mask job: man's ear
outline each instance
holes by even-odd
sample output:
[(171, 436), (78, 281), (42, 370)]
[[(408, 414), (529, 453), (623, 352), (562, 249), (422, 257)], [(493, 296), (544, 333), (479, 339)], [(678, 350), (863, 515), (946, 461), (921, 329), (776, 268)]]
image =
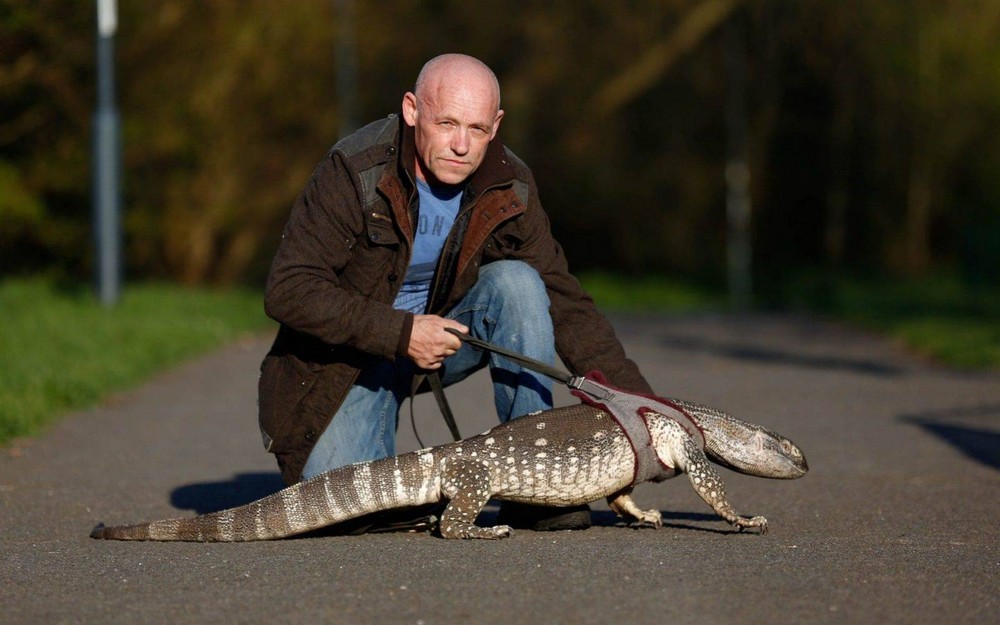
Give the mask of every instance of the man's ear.
[(416, 125), (417, 113), (417, 104), (415, 94), (411, 92), (404, 93), (402, 104), (402, 112), (404, 120), (408, 126), (412, 127)]
[(499, 129), (501, 121), (504, 115), (504, 111), (499, 109), (493, 122), (492, 133), (490, 137), (491, 142), (495, 137)]

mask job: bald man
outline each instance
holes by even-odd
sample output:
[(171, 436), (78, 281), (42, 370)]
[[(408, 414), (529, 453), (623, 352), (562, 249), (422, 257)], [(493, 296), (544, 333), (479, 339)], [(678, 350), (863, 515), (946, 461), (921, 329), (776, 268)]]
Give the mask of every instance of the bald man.
[[(471, 56), (449, 54), (433, 58), (422, 68), (413, 90), (403, 95), (401, 114), (377, 120), (338, 142), (318, 165), (292, 209), (267, 280), (264, 308), (280, 325), (274, 344), (262, 364), (259, 391), (260, 425), (265, 447), (275, 455), (285, 480), (290, 484), (346, 464), (394, 455), (397, 415), (418, 374), (438, 375), (445, 386), (459, 382), (475, 371), (489, 366), (499, 421), (552, 407), (551, 381), (503, 359), (465, 347), (446, 328), (456, 329), (552, 364), (558, 355), (575, 374), (599, 370), (620, 388), (651, 393), (651, 388), (621, 347), (610, 325), (570, 273), (561, 247), (554, 239), (531, 172), (497, 137), (501, 121), (500, 86), (491, 68)], [(501, 522), (523, 529), (580, 529), (590, 525), (589, 510), (503, 505)]]

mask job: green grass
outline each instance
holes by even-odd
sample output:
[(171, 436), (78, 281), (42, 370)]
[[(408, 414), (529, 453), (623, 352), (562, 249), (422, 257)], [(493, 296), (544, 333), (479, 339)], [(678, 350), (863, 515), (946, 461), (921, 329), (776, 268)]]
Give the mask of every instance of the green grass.
[[(799, 274), (766, 281), (767, 292), (757, 300), (763, 309), (805, 311), (848, 321), (863, 327), (881, 332), (900, 341), (916, 352), (951, 366), (972, 369), (1000, 369), (1000, 289), (982, 286), (977, 289), (966, 286), (957, 275), (949, 274), (910, 280), (837, 276), (814, 271), (804, 271)], [(726, 294), (661, 277), (623, 277), (606, 274), (583, 274), (580, 280), (602, 309), (612, 311), (648, 311), (679, 312), (705, 310), (725, 310)]]
[(90, 407), (110, 393), (132, 387), (154, 373), (244, 335), (265, 330), (270, 324), (262, 312), (261, 293), (252, 291), (214, 291), (155, 284), (127, 285), (119, 305), (104, 309), (87, 288), (77, 285), (67, 287), (45, 279), (11, 279), (0, 282), (0, 444), (14, 437), (34, 434), (65, 411)]
[(917, 352), (949, 365), (970, 369), (1000, 369), (1000, 289), (983, 286), (976, 288), (967, 287), (956, 275), (939, 275), (920, 279), (909, 279), (839, 278), (827, 283), (824, 294), (805, 308), (851, 321), (861, 326), (883, 332), (899, 340)]
[(726, 299), (725, 294), (661, 276), (624, 276), (598, 272), (581, 273), (578, 277), (584, 288), (590, 293), (598, 307), (606, 311), (629, 312), (683, 312), (703, 310), (714, 310), (724, 308)]

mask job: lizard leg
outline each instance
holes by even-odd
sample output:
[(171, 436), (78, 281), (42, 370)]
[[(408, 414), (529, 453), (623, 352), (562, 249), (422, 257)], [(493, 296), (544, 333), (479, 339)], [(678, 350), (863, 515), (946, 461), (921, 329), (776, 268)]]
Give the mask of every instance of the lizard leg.
[(662, 527), (662, 516), (660, 510), (641, 510), (635, 503), (631, 496), (633, 488), (629, 486), (610, 496), (607, 499), (610, 508), (620, 517), (631, 517), (636, 520), (630, 524), (631, 527), (640, 528), (648, 527), (656, 529)]
[(747, 528), (759, 528), (761, 534), (767, 533), (768, 527), (767, 519), (763, 516), (745, 517), (738, 515), (729, 503), (726, 494), (724, 485), (719, 474), (707, 459), (703, 450), (691, 439), (687, 439), (684, 443), (686, 462), (685, 470), (697, 494), (714, 509), (717, 514), (741, 531)]
[(444, 496), (450, 500), (444, 511), (439, 526), (443, 538), (468, 538), (491, 539), (503, 538), (511, 535), (511, 528), (506, 525), (485, 528), (475, 525), (475, 520), (491, 496), (490, 477), (488, 469), (480, 463), (466, 459), (458, 459), (449, 462), (443, 472), (441, 489)]

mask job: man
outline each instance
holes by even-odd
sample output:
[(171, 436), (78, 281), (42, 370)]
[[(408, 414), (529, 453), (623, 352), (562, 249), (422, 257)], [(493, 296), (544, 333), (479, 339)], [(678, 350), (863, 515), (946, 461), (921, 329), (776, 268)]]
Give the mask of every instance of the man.
[[(445, 328), (457, 329), (552, 364), (557, 353), (575, 373), (600, 369), (614, 384), (629, 390), (652, 392), (633, 362), (627, 359), (611, 327), (570, 273), (560, 246), (554, 241), (530, 170), (496, 138), (502, 117), (498, 80), (487, 66), (470, 56), (451, 54), (433, 58), (420, 72), (414, 90), (403, 95), (402, 114), (372, 123), (336, 144), (317, 168), (293, 208), (266, 284), (265, 310), (281, 324), (275, 343), (263, 363), (260, 384), (260, 423), (266, 449), (276, 454), (284, 478), (289, 484), (343, 465), (394, 454), (398, 411), (417, 373), (436, 372), (447, 386), (488, 364), (494, 384), (494, 399), (500, 421), (552, 407), (551, 382), (506, 360), (467, 348)], [(500, 515), (510, 525), (540, 529), (582, 528), (589, 525), (589, 510), (537, 509), (504, 505)]]

